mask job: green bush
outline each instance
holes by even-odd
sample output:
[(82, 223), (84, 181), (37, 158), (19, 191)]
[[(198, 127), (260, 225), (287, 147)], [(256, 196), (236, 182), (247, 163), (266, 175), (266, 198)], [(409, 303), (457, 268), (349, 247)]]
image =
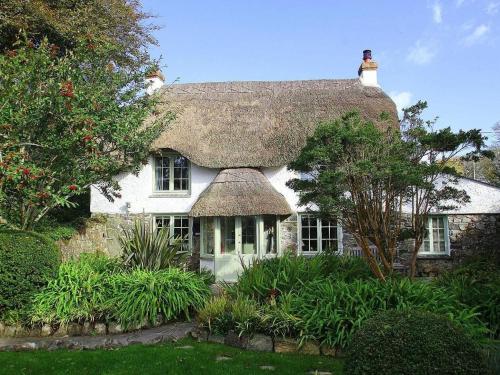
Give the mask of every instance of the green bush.
[(188, 272), (175, 268), (169, 268), (161, 271), (152, 271), (137, 269), (131, 272), (115, 274), (110, 277), (111, 292), (112, 296), (108, 302), (111, 316), (126, 327), (137, 325), (147, 322), (154, 324), (157, 320), (158, 316), (162, 316), (166, 321), (184, 317), (188, 319), (192, 310), (201, 308), (210, 294), (210, 290), (201, 277), (193, 272)]
[(32, 313), (32, 321), (36, 323), (65, 323), (85, 320), (92, 321), (105, 317), (107, 309), (106, 303), (111, 294), (108, 280), (109, 276), (120, 269), (118, 261), (99, 254), (82, 254), (78, 260), (69, 261), (61, 264), (55, 278), (49, 281), (47, 286), (35, 295)]
[(312, 258), (292, 255), (288, 253), (281, 257), (257, 260), (249, 267), (245, 267), (236, 284), (233, 288), (229, 288), (233, 293), (243, 295), (262, 301), (274, 296), (295, 290), (300, 289), (303, 283), (324, 277), (331, 276), (339, 280), (351, 281), (357, 279), (371, 279), (371, 273), (365, 262), (360, 258), (339, 256), (328, 254), (322, 254)]
[(483, 258), (471, 259), (456, 269), (442, 275), (436, 280), (436, 284), (447, 289), (456, 296), (459, 301), (470, 307), (475, 307), (479, 314), (479, 318), (484, 322), (489, 329), (491, 337), (496, 339), (500, 338), (500, 268), (498, 263), (498, 259)]
[(48, 281), (57, 271), (60, 261), (60, 252), (54, 243), (45, 237), (36, 233), (10, 230), (0, 231), (0, 316), (5, 314), (7, 311), (18, 310), (26, 311), (31, 303), (34, 294), (46, 285)]
[(449, 319), (427, 312), (417, 312), (387, 311), (376, 315), (366, 321), (353, 337), (352, 341), (347, 351), (346, 362), (344, 369), (346, 375), (378, 374), (391, 375), (464, 374), (464, 375), (485, 374), (486, 370), (483, 357), (475, 342), (453, 325)]
[(372, 317), (376, 312), (393, 309), (400, 310), (410, 310), (417, 309), (445, 315), (465, 329), (472, 335), (479, 336), (485, 333), (485, 327), (478, 319), (474, 310), (461, 305), (455, 299), (448, 291), (422, 282), (413, 282), (407, 279), (393, 280), (382, 282), (375, 280), (357, 280), (350, 283), (330, 278), (329, 279), (317, 280), (304, 284), (300, 291), (290, 295), (289, 312), (298, 319), (294, 328), (301, 333), (301, 339), (315, 339), (332, 347), (346, 347), (355, 331), (368, 319)]

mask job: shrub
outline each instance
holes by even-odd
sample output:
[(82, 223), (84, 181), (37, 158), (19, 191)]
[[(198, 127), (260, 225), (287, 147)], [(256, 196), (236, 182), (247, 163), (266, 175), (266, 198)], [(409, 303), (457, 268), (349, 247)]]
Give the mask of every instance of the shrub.
[(198, 321), (202, 327), (207, 329), (211, 332), (214, 332), (219, 328), (218, 321), (225, 314), (230, 310), (229, 306), (230, 302), (226, 294), (221, 296), (215, 296), (208, 300), (202, 308), (198, 312)]
[(123, 231), (123, 235), (119, 239), (122, 247), (124, 264), (132, 268), (137, 267), (150, 270), (158, 270), (167, 268), (171, 266), (179, 264), (186, 252), (182, 250), (182, 237), (175, 238), (169, 235), (169, 231), (165, 229), (157, 231), (148, 225), (144, 221), (136, 220), (132, 229)]
[(109, 297), (110, 291), (108, 280), (108, 276), (119, 270), (119, 264), (116, 259), (112, 259), (100, 254), (82, 254), (78, 260), (69, 261), (61, 264), (55, 278), (49, 282), (46, 287), (36, 294), (33, 305), (32, 318), (33, 322), (54, 323), (60, 323), (64, 324), (73, 321), (87, 320), (92, 321), (103, 317), (106, 313), (106, 302)]
[(131, 272), (112, 275), (109, 280), (111, 287), (112, 296), (109, 301), (110, 315), (126, 327), (142, 324), (147, 321), (153, 325), (160, 314), (166, 321), (182, 317), (189, 318), (191, 310), (201, 308), (210, 294), (210, 290), (201, 277), (195, 273), (183, 271), (176, 268), (169, 268), (164, 270), (156, 271), (137, 269)]
[(330, 278), (306, 283), (300, 291), (290, 296), (290, 313), (299, 319), (294, 328), (301, 333), (301, 339), (315, 339), (333, 347), (346, 347), (353, 334), (365, 321), (373, 316), (377, 311), (394, 309), (399, 310), (409, 310), (416, 309), (428, 311), (445, 315), (458, 324), (462, 326), (472, 335), (479, 336), (484, 333), (485, 329), (472, 309), (463, 306), (456, 302), (455, 298), (445, 290), (422, 282), (413, 282), (407, 279), (382, 282), (375, 280), (364, 281), (360, 280), (348, 283)]
[(484, 322), (489, 329), (492, 338), (500, 339), (500, 268), (498, 264), (498, 260), (481, 257), (483, 258), (472, 259), (462, 265), (453, 271), (443, 274), (436, 280), (436, 284), (447, 289), (456, 296), (459, 301), (470, 307), (475, 307), (480, 319)]
[(261, 322), (261, 312), (260, 307), (257, 302), (244, 296), (236, 297), (233, 301), (228, 295), (224, 295), (211, 298), (198, 312), (198, 321), (202, 327), (207, 328), (211, 333), (226, 334), (231, 330), (235, 331), (240, 335), (250, 335), (259, 330)]
[(344, 370), (346, 375), (378, 374), (392, 375), (458, 374), (485, 374), (486, 370), (483, 358), (476, 344), (466, 335), (452, 324), (447, 318), (427, 312), (417, 312), (387, 311), (379, 314), (366, 321), (354, 336), (346, 354), (346, 364)]
[(263, 301), (270, 297), (280, 294), (299, 289), (303, 283), (316, 279), (331, 276), (341, 280), (351, 281), (355, 279), (367, 279), (371, 277), (371, 272), (362, 258), (344, 257), (328, 254), (324, 254), (311, 258), (300, 256), (294, 256), (288, 253), (283, 256), (270, 259), (265, 259), (257, 260), (249, 267), (245, 267), (234, 288), (229, 288), (235, 293), (245, 295), (252, 298)]
[(54, 243), (45, 237), (35, 233), (29, 232), (9, 230), (0, 231), (0, 316), (10, 310), (27, 310), (31, 302), (34, 294), (46, 285), (49, 279), (56, 273), (60, 260), (60, 252)]

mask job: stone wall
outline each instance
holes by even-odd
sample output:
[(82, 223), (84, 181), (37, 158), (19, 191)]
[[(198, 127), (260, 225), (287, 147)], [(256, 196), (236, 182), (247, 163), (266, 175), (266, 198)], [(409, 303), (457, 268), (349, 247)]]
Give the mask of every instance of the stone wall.
[[(461, 262), (464, 258), (479, 254), (500, 252), (500, 214), (456, 214), (448, 215), (450, 242), (450, 256), (423, 256), (418, 259), (418, 275), (423, 276), (433, 276), (451, 268)], [(99, 214), (91, 217), (81, 231), (70, 240), (58, 242), (65, 260), (78, 256), (82, 253), (101, 251), (111, 256), (120, 256), (119, 236), (123, 227), (130, 227), (135, 219), (150, 220), (152, 215), (120, 215), (116, 214), (106, 215)], [(280, 243), (282, 251), (291, 251), (297, 254), (298, 238), (298, 231), (297, 214), (294, 214), (282, 220), (280, 226)], [(411, 241), (400, 244), (398, 251), (398, 262), (408, 267), (411, 245)], [(351, 233), (343, 232), (343, 246), (345, 252), (358, 247)], [(196, 268), (199, 263), (199, 247), (194, 240), (195, 249), (190, 268)]]

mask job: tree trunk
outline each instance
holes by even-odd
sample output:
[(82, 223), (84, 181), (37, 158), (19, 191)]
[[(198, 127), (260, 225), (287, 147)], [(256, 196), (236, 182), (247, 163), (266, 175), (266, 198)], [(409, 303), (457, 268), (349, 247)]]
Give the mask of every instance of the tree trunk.
[(416, 266), (418, 254), (418, 252), (422, 244), (422, 240), (415, 240), (415, 241), (410, 261), (410, 275), (409, 275), (411, 279), (414, 279), (416, 275)]

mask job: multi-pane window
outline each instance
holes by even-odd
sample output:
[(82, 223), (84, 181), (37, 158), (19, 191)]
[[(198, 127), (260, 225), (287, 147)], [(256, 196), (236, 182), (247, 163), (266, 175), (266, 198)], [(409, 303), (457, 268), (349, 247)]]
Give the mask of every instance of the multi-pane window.
[(189, 250), (189, 221), (188, 216), (182, 215), (163, 215), (155, 217), (155, 225), (158, 230), (164, 228), (168, 230), (169, 236), (173, 236), (173, 238), (180, 238), (182, 242), (182, 246), (185, 251)]
[(270, 216), (266, 215), (263, 219), (264, 229), (264, 234), (263, 238), (265, 251), (266, 254), (277, 254), (277, 221), (275, 216)]
[(241, 238), (242, 254), (255, 254), (257, 251), (256, 221), (256, 216), (242, 216), (241, 219)]
[(155, 191), (171, 191), (184, 192), (189, 190), (189, 161), (183, 156), (171, 154), (172, 155), (155, 156)]
[(201, 255), (214, 255), (215, 243), (215, 219), (212, 217), (202, 218), (201, 251)]
[(306, 254), (327, 251), (338, 251), (341, 246), (339, 238), (339, 229), (336, 220), (330, 219), (322, 219), (310, 214), (300, 214), (300, 229), (301, 243), (300, 248), (301, 252)]
[(236, 238), (235, 221), (235, 217), (220, 217), (221, 239), (221, 254), (228, 254), (235, 253), (236, 249)]
[(423, 244), (421, 248), (420, 253), (429, 254), (446, 254), (448, 251), (448, 240), (447, 235), (448, 229), (447, 224), (447, 218), (444, 216), (430, 216), (428, 222), (427, 234), (424, 240)]
[(305, 253), (316, 252), (318, 251), (318, 222), (316, 218), (311, 215), (301, 215), (301, 236), (302, 244), (301, 251)]
[(321, 237), (322, 251), (338, 251), (338, 232), (337, 224), (336, 220), (321, 219)]

